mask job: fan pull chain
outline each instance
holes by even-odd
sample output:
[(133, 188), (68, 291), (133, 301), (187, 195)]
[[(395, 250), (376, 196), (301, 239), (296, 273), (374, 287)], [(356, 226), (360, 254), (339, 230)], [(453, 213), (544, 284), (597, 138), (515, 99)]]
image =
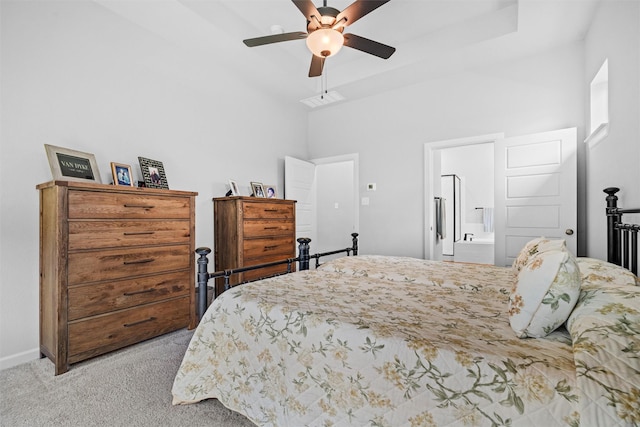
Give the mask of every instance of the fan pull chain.
[(324, 95), (328, 93), (328, 81), (326, 64), (325, 62), (325, 66), (321, 78), (321, 99), (324, 100)]

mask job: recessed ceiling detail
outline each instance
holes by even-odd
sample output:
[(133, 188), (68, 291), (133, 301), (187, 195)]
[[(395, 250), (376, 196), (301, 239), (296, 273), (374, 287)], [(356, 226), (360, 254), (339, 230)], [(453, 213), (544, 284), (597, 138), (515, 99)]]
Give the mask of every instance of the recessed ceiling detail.
[[(384, 61), (355, 49), (344, 49), (329, 58), (322, 74), (333, 90), (337, 90), (350, 101), (468, 70), (484, 70), (583, 40), (601, 0), (394, 0), (348, 27), (349, 31), (383, 41), (398, 49), (389, 60)], [(297, 42), (279, 43), (263, 48), (248, 49), (241, 41), (251, 35), (272, 34), (271, 25), (278, 24), (285, 32), (300, 29), (306, 40), (305, 19), (293, 9), (290, 0), (271, 0), (249, 1), (227, 0), (206, 1), (196, 0), (130, 1), (93, 0), (98, 4), (161, 41), (166, 50), (179, 55), (179, 60), (168, 63), (157, 51), (140, 49), (140, 58), (151, 70), (182, 77), (186, 83), (200, 89), (216, 91), (220, 80), (212, 77), (229, 73), (251, 86), (285, 102), (294, 103), (318, 93), (318, 79), (308, 79), (309, 51), (303, 39)], [(332, 7), (344, 11), (354, 0), (328, 0)]]

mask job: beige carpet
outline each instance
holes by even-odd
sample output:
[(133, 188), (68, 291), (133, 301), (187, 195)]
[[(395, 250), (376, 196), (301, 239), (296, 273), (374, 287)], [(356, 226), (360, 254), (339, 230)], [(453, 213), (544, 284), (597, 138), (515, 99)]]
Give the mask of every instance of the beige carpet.
[(255, 425), (246, 418), (227, 409), (216, 400), (208, 400), (197, 404), (173, 406), (171, 391), (173, 380), (193, 331), (181, 330), (130, 347), (73, 365), (67, 373), (55, 377), (53, 363), (47, 359), (35, 360), (0, 372), (0, 425), (4, 427), (38, 426), (162, 426), (191, 427), (195, 426), (242, 427)]

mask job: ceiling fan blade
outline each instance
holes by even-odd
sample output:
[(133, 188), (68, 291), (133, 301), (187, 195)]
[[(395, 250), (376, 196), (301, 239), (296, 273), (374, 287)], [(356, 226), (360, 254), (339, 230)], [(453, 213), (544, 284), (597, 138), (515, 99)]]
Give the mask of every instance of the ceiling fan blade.
[(325, 58), (319, 57), (315, 55), (312, 55), (312, 58), (309, 73), (309, 77), (317, 77), (322, 75), (322, 74)]
[(344, 18), (346, 18), (346, 25), (351, 25), (359, 19), (364, 16), (381, 6), (390, 1), (391, 0), (357, 0), (341, 12), (340, 12), (336, 18), (336, 22), (338, 22)]
[(344, 34), (344, 45), (379, 57), (387, 60), (395, 51), (395, 48), (354, 34)]
[[(313, 4), (311, 0), (292, 0), (293, 2), (303, 14), (309, 22), (317, 22), (321, 19), (321, 15), (314, 4)], [(312, 16), (316, 16), (317, 20), (312, 19)]]
[(243, 40), (244, 44), (249, 47), (253, 47), (268, 44), (286, 41), (292, 40), (305, 39), (309, 35), (305, 32), (291, 32), (289, 33), (277, 34)]

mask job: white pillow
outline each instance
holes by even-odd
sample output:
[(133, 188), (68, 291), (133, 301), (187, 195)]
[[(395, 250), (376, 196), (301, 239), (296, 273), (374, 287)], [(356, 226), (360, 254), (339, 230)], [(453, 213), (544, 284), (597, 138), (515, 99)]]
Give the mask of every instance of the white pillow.
[(532, 337), (543, 337), (549, 334), (566, 321), (577, 301), (580, 294), (581, 277), (578, 265), (573, 255), (566, 251), (550, 250), (532, 256), (529, 261), (520, 271), (514, 288), (509, 299), (509, 318), (511, 327), (519, 338)]
[(518, 274), (523, 267), (529, 262), (530, 258), (536, 255), (536, 254), (552, 250), (567, 251), (565, 239), (552, 239), (543, 237), (539, 237), (532, 240), (525, 244), (519, 253), (518, 257), (514, 261), (512, 267), (515, 273)]

